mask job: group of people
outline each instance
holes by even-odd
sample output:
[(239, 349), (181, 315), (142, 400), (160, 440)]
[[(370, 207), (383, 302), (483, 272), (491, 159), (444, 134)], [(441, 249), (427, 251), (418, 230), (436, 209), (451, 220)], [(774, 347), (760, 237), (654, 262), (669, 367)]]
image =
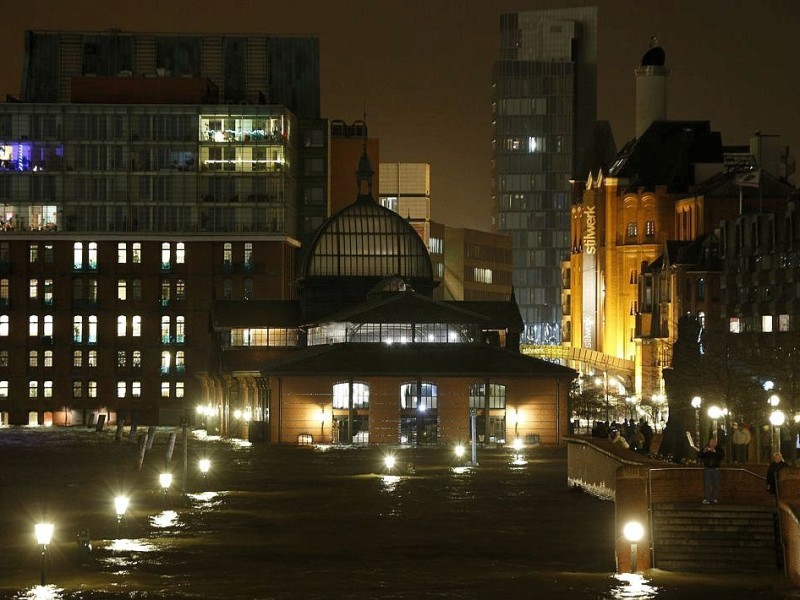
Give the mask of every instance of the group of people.
[(607, 422), (595, 422), (592, 432), (593, 437), (607, 437), (612, 443), (617, 444), (625, 448), (629, 448), (639, 453), (646, 455), (650, 454), (654, 431), (644, 418), (640, 418), (637, 423), (632, 417), (631, 419), (625, 419), (621, 424), (613, 420), (610, 424)]

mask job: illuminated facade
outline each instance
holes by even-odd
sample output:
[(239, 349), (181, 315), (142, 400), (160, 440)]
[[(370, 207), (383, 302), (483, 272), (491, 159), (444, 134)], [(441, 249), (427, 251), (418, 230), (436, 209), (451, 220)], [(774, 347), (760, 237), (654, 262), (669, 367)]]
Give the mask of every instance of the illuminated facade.
[[(365, 154), (359, 163), (357, 201), (330, 218), (317, 233), (305, 257), (298, 285), (298, 301), (254, 303), (217, 303), (213, 322), (222, 350), (220, 370), (203, 373), (207, 395), (203, 403), (213, 429), (217, 417), (226, 421), (222, 429), (246, 431), (247, 435), (280, 444), (338, 443), (419, 444), (449, 443), (470, 438), (471, 410), (475, 416), (478, 437), (486, 444), (503, 444), (513, 438), (551, 444), (560, 444), (567, 430), (566, 401), (573, 370), (522, 355), (518, 352), (522, 323), (514, 300), (441, 302), (431, 298), (435, 284), (430, 257), (421, 237), (404, 218), (375, 202), (371, 187), (372, 170)], [(247, 422), (230, 422), (230, 414), (249, 415)]]
[(525, 324), (524, 342), (531, 344), (557, 344), (561, 342), (561, 263), (570, 253), (570, 180), (584, 177), (589, 170), (596, 124), (596, 50), (597, 8), (583, 7), (502, 14), (500, 58), (493, 68), (492, 98), (493, 230), (509, 234), (512, 240), (514, 273), (513, 287)]
[(252, 302), (291, 298), (307, 183), (327, 191), (327, 181), (306, 176), (306, 158), (322, 155), (327, 161), (327, 141), (319, 117), (318, 41), (313, 38), (105, 32), (27, 32), (21, 101), (0, 104), (0, 416), (4, 423), (87, 424), (102, 414), (110, 422), (173, 424), (188, 415), (204, 392), (195, 373), (213, 362), (217, 352), (208, 324), (213, 302), (224, 299)]

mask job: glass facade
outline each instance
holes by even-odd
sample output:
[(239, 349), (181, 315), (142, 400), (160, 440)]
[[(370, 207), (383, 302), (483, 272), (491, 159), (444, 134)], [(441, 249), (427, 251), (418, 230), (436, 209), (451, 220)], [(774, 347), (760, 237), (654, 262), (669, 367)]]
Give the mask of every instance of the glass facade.
[(511, 235), (513, 251), (513, 285), (525, 326), (522, 343), (555, 344), (561, 343), (561, 261), (569, 257), (571, 179), (583, 178), (596, 119), (596, 7), (523, 12), (502, 15), (500, 59), (493, 69), (493, 197), (495, 230)]

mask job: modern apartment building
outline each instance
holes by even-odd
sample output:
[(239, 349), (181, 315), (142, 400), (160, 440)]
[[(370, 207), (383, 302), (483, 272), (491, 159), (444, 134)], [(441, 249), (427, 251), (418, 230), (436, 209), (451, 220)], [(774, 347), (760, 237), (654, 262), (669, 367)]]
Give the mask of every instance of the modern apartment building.
[(327, 162), (326, 127), (319, 117), (318, 40), (311, 38), (109, 32), (28, 32), (20, 102), (0, 103), (0, 283), (0, 412), (5, 423), (81, 423), (102, 415), (132, 422), (171, 423), (188, 414), (201, 396), (201, 381), (192, 374), (215, 363), (215, 342), (208, 323), (212, 304), (217, 299), (259, 300), (291, 298), (306, 190), (318, 186), (324, 199), (328, 183), (305, 164), (307, 157)]
[(493, 69), (492, 97), (493, 230), (509, 234), (512, 239), (514, 275), (513, 286), (525, 325), (524, 344), (558, 344), (561, 340), (561, 262), (569, 255), (571, 179), (584, 179), (594, 161), (594, 143), (596, 123), (596, 59), (597, 7), (510, 12), (501, 16), (500, 56)]

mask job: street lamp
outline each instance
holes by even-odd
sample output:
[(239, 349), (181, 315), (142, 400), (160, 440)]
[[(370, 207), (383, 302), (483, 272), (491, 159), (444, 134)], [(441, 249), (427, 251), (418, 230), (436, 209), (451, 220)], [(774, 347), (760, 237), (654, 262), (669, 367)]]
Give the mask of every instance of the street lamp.
[(772, 444), (772, 450), (773, 454), (781, 451), (780, 446), (780, 427), (784, 424), (786, 419), (783, 411), (777, 409), (771, 412), (769, 419), (773, 427)]
[(172, 473), (161, 473), (159, 477), (159, 481), (163, 491), (164, 501), (164, 505), (165, 511), (168, 507), (168, 492), (170, 487), (172, 483)]
[(115, 511), (117, 518), (117, 535), (119, 536), (123, 520), (126, 512), (129, 506), (129, 497), (120, 495), (114, 498)]
[(700, 439), (700, 409), (702, 402), (701, 396), (694, 396), (691, 401), (691, 405), (695, 410), (695, 420), (696, 444), (699, 445), (702, 443)]
[(396, 462), (395, 455), (387, 454), (384, 458), (384, 465), (387, 471), (387, 472), (391, 473), (395, 466)]
[(722, 409), (718, 405), (713, 405), (708, 408), (707, 412), (708, 418), (712, 419), (713, 425), (713, 431), (712, 436), (715, 440), (717, 438), (718, 428), (718, 420), (722, 417), (723, 413)]
[(207, 477), (207, 473), (209, 472), (211, 465), (211, 460), (207, 458), (203, 458), (198, 461), (198, 467), (202, 474), (205, 482)]
[(637, 545), (644, 535), (644, 529), (641, 523), (637, 521), (630, 521), (623, 527), (623, 536), (630, 542), (631, 548), (631, 573), (635, 573), (637, 570), (637, 558), (638, 549)]
[(635, 396), (630, 396), (626, 398), (626, 402), (629, 404), (630, 408), (631, 420), (635, 420), (635, 411), (636, 403), (638, 402), (638, 398)]
[(37, 542), (41, 547), (41, 558), (40, 583), (42, 586), (46, 585), (45, 569), (46, 565), (46, 559), (48, 551), (48, 546), (51, 542), (54, 531), (54, 523), (37, 523), (35, 526), (35, 534)]

